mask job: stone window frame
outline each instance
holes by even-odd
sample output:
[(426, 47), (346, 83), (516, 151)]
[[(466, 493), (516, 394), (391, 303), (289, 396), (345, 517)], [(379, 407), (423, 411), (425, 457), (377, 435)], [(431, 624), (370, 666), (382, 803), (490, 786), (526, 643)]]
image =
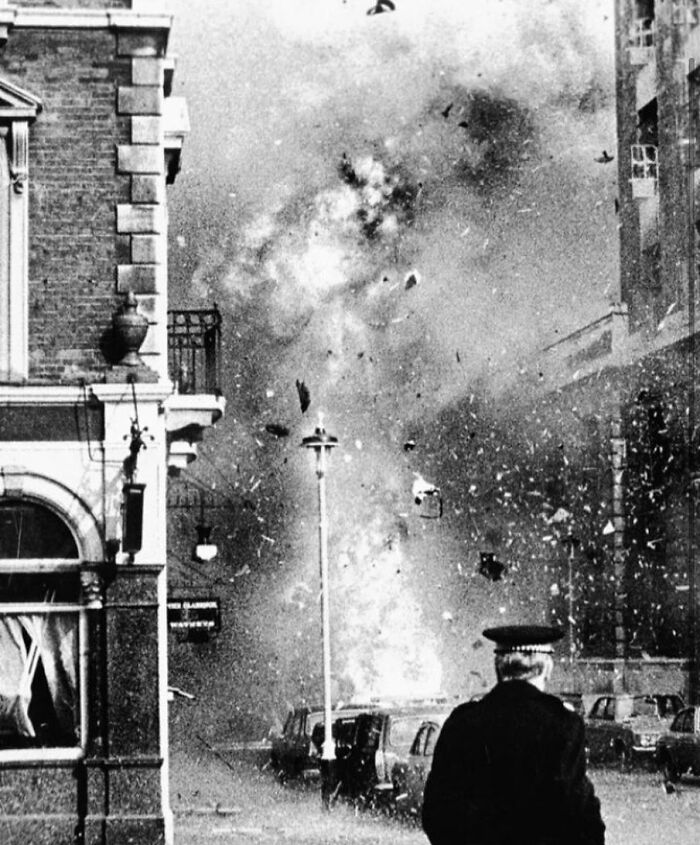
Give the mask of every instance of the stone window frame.
[(43, 107), (39, 98), (0, 78), (0, 229), (0, 347), (0, 383), (22, 383), (28, 377), (28, 273), (29, 231), (28, 219), (29, 127)]

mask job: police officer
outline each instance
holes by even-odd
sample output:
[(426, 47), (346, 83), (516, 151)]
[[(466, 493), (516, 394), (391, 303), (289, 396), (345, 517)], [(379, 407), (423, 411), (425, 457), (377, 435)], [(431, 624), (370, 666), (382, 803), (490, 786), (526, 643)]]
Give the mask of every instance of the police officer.
[(600, 805), (585, 771), (584, 726), (581, 718), (543, 690), (553, 668), (552, 643), (564, 636), (560, 630), (546, 626), (517, 625), (486, 629), (482, 635), (495, 642), (495, 665), (498, 684), (480, 700), (459, 705), (446, 720), (435, 748), (432, 767), (426, 783), (422, 815), (423, 827), (432, 845), (604, 845), (605, 827), (600, 814)]

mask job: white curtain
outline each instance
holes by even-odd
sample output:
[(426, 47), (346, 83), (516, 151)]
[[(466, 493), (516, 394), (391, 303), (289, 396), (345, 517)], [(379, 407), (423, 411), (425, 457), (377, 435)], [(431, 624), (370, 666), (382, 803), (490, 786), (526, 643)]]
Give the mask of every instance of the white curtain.
[[(77, 614), (49, 613), (45, 614), (25, 614), (13, 616), (0, 616), (0, 733), (13, 733), (23, 737), (34, 738), (37, 734), (29, 716), (29, 707), (32, 695), (32, 686), (39, 659), (42, 663), (51, 699), (61, 733), (74, 735), (78, 721), (77, 668)], [(26, 644), (23, 632), (28, 635), (29, 645)]]

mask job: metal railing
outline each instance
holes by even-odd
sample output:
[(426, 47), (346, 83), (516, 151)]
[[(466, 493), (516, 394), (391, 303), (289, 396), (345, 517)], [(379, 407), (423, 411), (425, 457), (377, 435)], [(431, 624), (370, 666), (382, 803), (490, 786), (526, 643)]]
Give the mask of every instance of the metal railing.
[(198, 310), (168, 310), (168, 329), (169, 373), (180, 394), (210, 393), (220, 394), (221, 390), (221, 314), (215, 305), (212, 309)]

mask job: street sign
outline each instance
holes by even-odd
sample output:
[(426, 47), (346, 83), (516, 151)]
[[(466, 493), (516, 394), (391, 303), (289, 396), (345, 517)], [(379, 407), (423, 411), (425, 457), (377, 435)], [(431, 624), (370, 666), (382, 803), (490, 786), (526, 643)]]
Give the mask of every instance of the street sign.
[(185, 633), (196, 633), (206, 634), (219, 631), (221, 623), (220, 602), (217, 597), (196, 597), (198, 598), (169, 599), (167, 603), (167, 614), (168, 626), (171, 631), (177, 631)]

